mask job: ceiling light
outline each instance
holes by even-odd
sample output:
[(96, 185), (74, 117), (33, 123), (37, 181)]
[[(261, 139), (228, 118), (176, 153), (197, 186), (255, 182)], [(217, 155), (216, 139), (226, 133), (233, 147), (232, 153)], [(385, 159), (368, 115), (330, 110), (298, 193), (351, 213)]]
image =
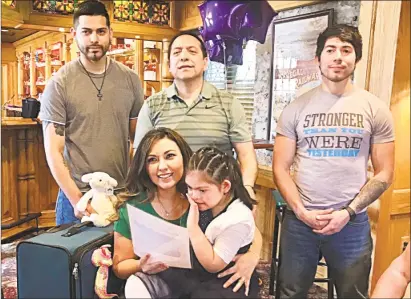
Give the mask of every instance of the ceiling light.
[(10, 30), (6, 29), (1, 29), (2, 32), (8, 32)]
[(135, 38), (139, 39), (141, 37), (138, 35), (136, 35)]
[(13, 27), (16, 29), (22, 26), (22, 24), (19, 24)]
[(65, 32), (65, 28), (60, 27), (59, 30), (61, 32)]

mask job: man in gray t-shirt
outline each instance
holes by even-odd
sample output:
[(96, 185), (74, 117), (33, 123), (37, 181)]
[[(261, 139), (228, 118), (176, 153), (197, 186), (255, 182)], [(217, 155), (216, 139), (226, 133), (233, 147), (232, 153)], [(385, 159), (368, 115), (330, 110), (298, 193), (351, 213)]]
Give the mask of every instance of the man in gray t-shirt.
[(367, 167), (371, 145), (392, 142), (394, 139), (394, 135), (390, 111), (384, 102), (368, 92), (353, 86), (351, 91), (347, 92), (339, 97), (323, 90), (321, 86), (308, 91), (294, 101), (284, 109), (277, 126), (277, 133), (296, 142), (293, 177), (305, 209), (324, 209), (331, 208), (338, 210), (346, 206), (353, 200), (367, 180)]
[[(56, 205), (56, 225), (75, 221), (82, 216), (74, 207), (89, 186), (80, 180), (83, 174), (99, 171), (105, 172), (118, 181), (117, 189), (123, 187), (128, 168), (137, 117), (144, 100), (140, 80), (135, 72), (106, 56), (112, 36), (108, 14), (103, 3), (96, 1), (88, 1), (81, 3), (74, 15), (74, 25), (73, 32), (80, 51), (80, 57), (64, 65), (48, 82), (41, 99), (40, 118), (43, 124), (45, 151), (49, 167), (60, 189)], [(86, 214), (93, 212), (89, 205)]]
[[(351, 76), (362, 54), (362, 42), (360, 34), (356, 28), (344, 25), (338, 25), (328, 28), (318, 37), (316, 56), (322, 76), (322, 84), (300, 96), (284, 109), (277, 126), (277, 136), (275, 142), (273, 160), (273, 170), (276, 184), (288, 207), (283, 220), (280, 252), (282, 261), (279, 273), (279, 283), (277, 295), (283, 298), (305, 298), (315, 276), (319, 256), (323, 255), (331, 271), (339, 298), (350, 298), (367, 297), (371, 263), (372, 243), (366, 208), (382, 194), (392, 182), (394, 159), (394, 134), (392, 117), (386, 104), (368, 92), (352, 85)], [(367, 165), (370, 157), (374, 170), (374, 177), (367, 181)], [(294, 172), (290, 175), (290, 167), (294, 162)]]

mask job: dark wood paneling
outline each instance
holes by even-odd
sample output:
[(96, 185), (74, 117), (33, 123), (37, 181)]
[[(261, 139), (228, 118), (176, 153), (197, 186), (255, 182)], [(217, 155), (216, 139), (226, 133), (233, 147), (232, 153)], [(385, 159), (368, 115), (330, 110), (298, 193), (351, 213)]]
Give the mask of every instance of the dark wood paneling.
[[(46, 161), (44, 150), (41, 127), (38, 125), (29, 125), (25, 126), (2, 126), (2, 165), (1, 192), (2, 224), (8, 224), (25, 217), (29, 213), (42, 212), (43, 216), (39, 219), (40, 227), (47, 227), (55, 225), (55, 215), (54, 211), (58, 187), (51, 174)], [(20, 232), (31, 228), (35, 226), (35, 220), (14, 228), (2, 231), (2, 239), (12, 236)]]

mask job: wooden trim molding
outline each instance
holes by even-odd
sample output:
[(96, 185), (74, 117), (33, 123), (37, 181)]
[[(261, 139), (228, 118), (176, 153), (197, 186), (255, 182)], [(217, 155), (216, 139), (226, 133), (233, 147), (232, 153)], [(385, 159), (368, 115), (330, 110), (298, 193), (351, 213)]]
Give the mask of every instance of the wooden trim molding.
[(390, 104), (393, 83), (398, 33), (401, 9), (401, 1), (379, 1), (377, 6), (375, 24), (371, 61), (372, 61), (369, 79), (369, 91), (381, 99), (388, 105)]
[(371, 67), (372, 61), (373, 45), (375, 26), (375, 22), (377, 5), (377, 1), (362, 1), (360, 5), (360, 9), (359, 24), (358, 28), (363, 40), (363, 48), (362, 59), (357, 63), (355, 72), (354, 77), (355, 84), (359, 87), (368, 90), (369, 88), (369, 78)]
[(268, 2), (276, 12), (278, 12), (284, 10), (292, 9), (294, 8), (306, 6), (316, 4), (320, 2), (325, 2), (327, 1), (316, 0), (314, 0), (309, 1), (268, 1)]
[(64, 33), (59, 32), (41, 31), (24, 38), (13, 43), (13, 44), (16, 49), (16, 55), (22, 54), (24, 52), (31, 52), (38, 48), (43, 48), (47, 42), (47, 44), (52, 44), (59, 41), (63, 40)]
[(4, 27), (15, 27), (24, 23), (22, 14), (16, 9), (11, 8), (2, 2), (1, 5), (1, 26)]
[(130, 23), (113, 21), (112, 26), (113, 31), (119, 36), (126, 37), (135, 38), (135, 35), (140, 35), (140, 39), (149, 40), (162, 41), (163, 38), (170, 38), (179, 32), (177, 30), (167, 26), (149, 25), (137, 24), (132, 24)]

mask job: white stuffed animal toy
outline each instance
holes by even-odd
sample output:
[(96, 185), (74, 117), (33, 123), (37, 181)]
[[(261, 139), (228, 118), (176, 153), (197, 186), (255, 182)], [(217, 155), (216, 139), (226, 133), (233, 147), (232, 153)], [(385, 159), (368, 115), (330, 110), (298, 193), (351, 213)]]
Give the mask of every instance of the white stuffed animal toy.
[(118, 184), (116, 180), (103, 172), (96, 172), (83, 175), (81, 179), (84, 183), (89, 183), (91, 189), (83, 195), (76, 205), (77, 210), (81, 212), (85, 212), (89, 201), (91, 198), (91, 207), (97, 212), (91, 214), (88, 216), (83, 216), (80, 222), (92, 221), (96, 227), (102, 227), (107, 226), (113, 221), (109, 219), (115, 215), (116, 215), (115, 205), (117, 201), (117, 197), (113, 194), (114, 188)]

